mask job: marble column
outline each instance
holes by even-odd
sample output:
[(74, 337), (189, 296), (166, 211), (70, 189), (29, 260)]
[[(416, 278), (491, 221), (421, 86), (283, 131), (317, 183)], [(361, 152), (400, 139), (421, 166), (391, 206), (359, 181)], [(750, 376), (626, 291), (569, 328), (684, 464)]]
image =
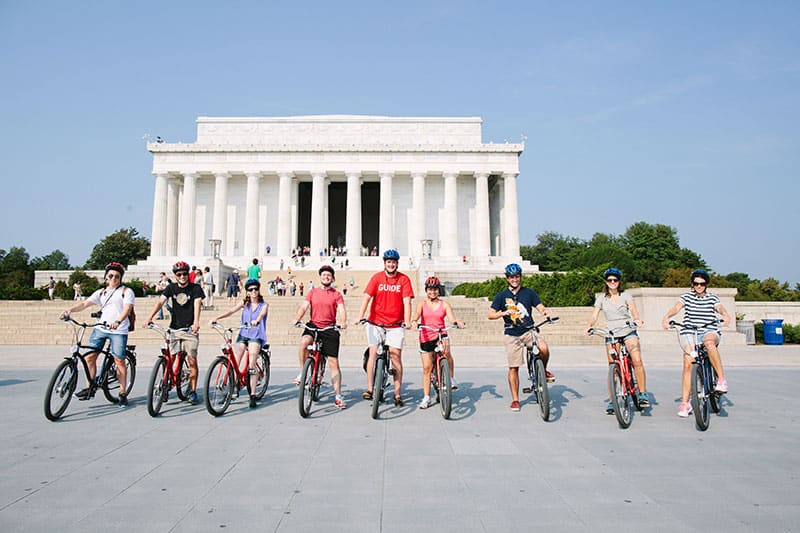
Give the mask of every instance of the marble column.
[(292, 224), (291, 193), (293, 174), (286, 172), (280, 172), (278, 175), (279, 182), (278, 205), (277, 236), (276, 255), (280, 257), (284, 257), (288, 258), (290, 256)]
[(151, 256), (158, 257), (162, 257), (166, 255), (166, 238), (167, 198), (167, 182), (170, 176), (163, 174), (155, 174), (155, 186), (151, 244)]
[(183, 179), (183, 196), (180, 217), (178, 248), (178, 255), (184, 258), (194, 256), (195, 250), (196, 206), (196, 197), (197, 173), (186, 173)]
[(503, 238), (504, 244), (502, 253), (505, 257), (512, 258), (519, 257), (519, 232), (518, 203), (516, 182), (518, 173), (504, 173), (504, 233)]
[(347, 182), (346, 221), (346, 241), (345, 245), (349, 256), (359, 256), (362, 244), (361, 187), (362, 181), (360, 172), (346, 172)]
[(477, 257), (486, 257), (490, 255), (490, 219), (488, 185), (488, 173), (480, 172), (476, 172), (474, 176), (475, 178), (475, 196), (476, 200), (475, 213), (475, 229), (474, 242), (475, 248), (471, 254)]
[(318, 257), (321, 250), (326, 246), (325, 239), (325, 215), (327, 211), (325, 205), (325, 200), (326, 174), (323, 172), (314, 172), (312, 175), (312, 197), (311, 210), (310, 233), (310, 252), (312, 257)]
[(394, 248), (393, 233), (393, 173), (389, 172), (383, 172), (379, 174), (380, 178), (380, 202), (379, 225), (379, 256), (387, 249)]
[(177, 256), (178, 227), (179, 213), (180, 209), (179, 204), (179, 192), (180, 186), (175, 178), (169, 178), (167, 181), (167, 204), (165, 242), (165, 254), (168, 256)]
[(408, 229), (409, 239), (409, 253), (416, 257), (421, 257), (422, 253), (422, 249), (421, 240), (426, 238), (426, 217), (425, 194), (425, 173), (411, 173), (412, 181), (412, 219)]
[(220, 253), (226, 248), (227, 226), (228, 185), (229, 179), (229, 174), (225, 172), (215, 173), (214, 207), (213, 214), (212, 239), (221, 239), (224, 242), (220, 248)]
[(242, 251), (242, 255), (249, 259), (255, 258), (260, 256), (258, 247), (259, 229), (258, 231), (259, 219), (259, 211), (258, 213), (260, 190), (260, 173), (246, 173), (247, 182), (246, 193), (245, 220), (244, 243), (244, 247)]
[(444, 173), (444, 200), (443, 215), (441, 218), (440, 238), (441, 242), (440, 251), (440, 255), (444, 257), (459, 256), (458, 235), (458, 214), (457, 191), (457, 173)]

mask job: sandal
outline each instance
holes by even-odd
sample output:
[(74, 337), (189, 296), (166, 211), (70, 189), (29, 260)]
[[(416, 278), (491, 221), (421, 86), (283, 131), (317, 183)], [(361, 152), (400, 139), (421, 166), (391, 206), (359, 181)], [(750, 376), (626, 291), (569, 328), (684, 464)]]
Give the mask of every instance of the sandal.
[(365, 390), (362, 394), (362, 398), (365, 400), (372, 400), (373, 396), (371, 391), (367, 390)]

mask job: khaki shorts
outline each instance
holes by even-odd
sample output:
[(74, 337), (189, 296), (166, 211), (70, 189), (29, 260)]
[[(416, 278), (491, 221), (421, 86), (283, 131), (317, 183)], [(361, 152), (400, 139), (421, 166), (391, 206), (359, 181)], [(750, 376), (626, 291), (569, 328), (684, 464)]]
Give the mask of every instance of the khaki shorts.
[(195, 333), (181, 331), (173, 333), (173, 344), (171, 347), (172, 352), (176, 353), (180, 351), (184, 351), (189, 355), (197, 358), (199, 341), (199, 335)]
[[(507, 355), (508, 365), (509, 368), (517, 368), (525, 364), (524, 360), (526, 349), (533, 345), (533, 331), (528, 331), (521, 336), (504, 335), (504, 343)], [(537, 340), (543, 337), (537, 336)]]

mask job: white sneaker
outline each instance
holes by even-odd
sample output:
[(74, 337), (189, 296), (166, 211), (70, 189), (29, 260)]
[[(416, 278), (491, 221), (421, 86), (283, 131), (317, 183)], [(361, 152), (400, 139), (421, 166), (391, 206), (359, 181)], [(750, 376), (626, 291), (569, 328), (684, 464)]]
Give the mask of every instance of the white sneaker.
[(455, 377), (451, 377), (451, 390), (458, 390), (458, 384)]
[(300, 373), (294, 378), (293, 383), (296, 385), (300, 385), (302, 376), (302, 373)]
[(419, 406), (420, 409), (426, 409), (430, 407), (431, 403), (430, 396), (424, 396), (424, 397)]
[(681, 402), (678, 414), (678, 416), (684, 418), (689, 417), (689, 415), (693, 413), (693, 410), (690, 403), (688, 402)]

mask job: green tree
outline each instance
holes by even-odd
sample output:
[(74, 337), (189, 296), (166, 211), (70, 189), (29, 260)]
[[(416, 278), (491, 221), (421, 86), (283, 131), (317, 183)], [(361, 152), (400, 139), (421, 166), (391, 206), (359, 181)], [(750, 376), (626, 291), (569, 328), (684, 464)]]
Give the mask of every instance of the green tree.
[(57, 249), (42, 257), (37, 257), (31, 260), (31, 268), (34, 270), (66, 270), (70, 269), (69, 258), (65, 253)]
[(629, 227), (621, 237), (624, 248), (634, 260), (636, 265), (633, 275), (634, 279), (650, 285), (658, 286), (663, 282), (667, 268), (687, 267), (692, 268), (705, 267), (705, 263), (699, 255), (689, 250), (680, 247), (676, 229), (662, 224), (649, 224), (645, 222), (637, 222)]
[(93, 249), (85, 265), (85, 269), (103, 269), (108, 263), (115, 261), (123, 264), (126, 268), (131, 264), (147, 257), (150, 251), (150, 242), (147, 238), (138, 236), (138, 232), (135, 228), (131, 227), (126, 229), (120, 229), (102, 239)]
[(537, 265), (544, 271), (566, 271), (575, 268), (577, 256), (586, 249), (586, 243), (578, 238), (564, 236), (556, 232), (546, 232), (537, 236), (537, 244), (533, 246), (523, 246), (520, 250), (521, 256), (526, 260)]

